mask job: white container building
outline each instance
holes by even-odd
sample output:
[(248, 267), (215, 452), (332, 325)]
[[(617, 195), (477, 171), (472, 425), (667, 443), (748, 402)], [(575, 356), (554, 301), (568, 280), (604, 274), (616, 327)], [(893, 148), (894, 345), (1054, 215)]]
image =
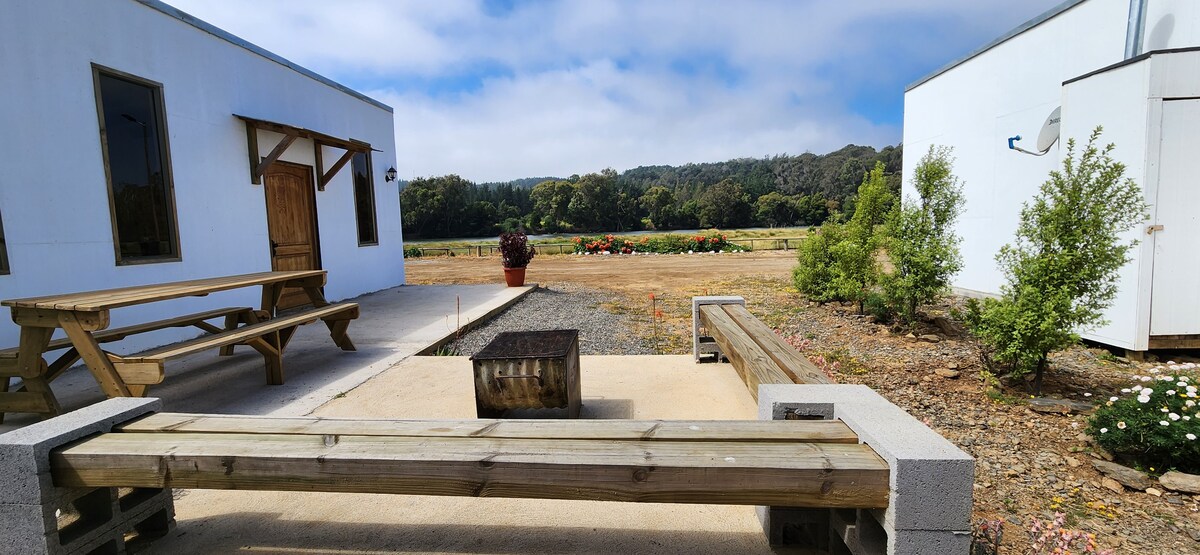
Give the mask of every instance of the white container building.
[[(326, 297), (334, 301), (404, 283), (404, 267), (399, 198), (396, 182), (385, 182), (385, 172), (395, 164), (393, 109), (155, 0), (43, 1), (0, 3), (0, 230), (0, 300), (283, 269), (327, 269)], [(244, 289), (204, 298), (182, 299), (114, 311), (113, 327), (225, 306), (258, 306), (259, 291)], [(118, 349), (128, 351), (184, 339), (195, 332), (177, 329), (129, 338)], [(5, 317), (0, 324), (0, 348), (17, 345), (19, 328)]]
[[(965, 265), (954, 284), (966, 294), (998, 294), (1003, 280), (994, 258), (1000, 247), (1013, 240), (1022, 204), (1032, 198), (1051, 170), (1059, 168), (1070, 137), (1082, 148), (1096, 125), (1105, 128), (1101, 141), (1117, 145), (1112, 155), (1127, 166), (1127, 174), (1142, 187), (1151, 212), (1148, 222), (1128, 234), (1140, 241), (1120, 276), (1120, 292), (1106, 315), (1109, 324), (1082, 333), (1083, 337), (1134, 352), (1160, 348), (1200, 348), (1200, 259), (1194, 247), (1200, 240), (1200, 181), (1187, 165), (1200, 155), (1200, 3), (1193, 0), (1069, 0), (961, 59), (910, 85), (905, 92), (904, 129), (904, 194), (913, 196), (912, 169), (932, 144), (954, 147), (955, 172), (963, 182), (967, 206), (958, 226)], [(1036, 152), (1034, 141), (1051, 113), (1061, 107), (1060, 139), (1040, 158), (1009, 149), (1009, 138), (1021, 136), (1015, 145)]]

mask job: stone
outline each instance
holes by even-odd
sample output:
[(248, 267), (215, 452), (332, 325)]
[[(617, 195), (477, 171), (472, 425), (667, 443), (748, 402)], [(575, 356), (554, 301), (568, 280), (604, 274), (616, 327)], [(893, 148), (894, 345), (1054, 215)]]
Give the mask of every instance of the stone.
[(1100, 472), (1110, 478), (1131, 489), (1140, 490), (1144, 491), (1153, 485), (1149, 478), (1145, 473), (1111, 462), (1100, 460), (1092, 460), (1092, 465)]
[(934, 373), (944, 378), (951, 379), (956, 379), (960, 377), (961, 373), (957, 370), (946, 368), (939, 368), (934, 370)]
[(929, 321), (935, 326), (944, 334), (950, 336), (957, 335), (959, 332), (959, 327), (952, 321), (950, 319), (943, 316), (935, 316)]
[(1162, 491), (1152, 487), (1148, 488), (1144, 491), (1148, 494), (1158, 497), (1162, 497), (1163, 493)]
[(941, 341), (941, 337), (935, 334), (925, 334), (917, 337), (918, 340), (930, 343), (938, 343)]
[(1116, 493), (1124, 493), (1125, 490), (1121, 483), (1111, 478), (1105, 477), (1101, 481), (1101, 485), (1105, 488), (1110, 490)]
[(959, 367), (958, 363), (952, 362), (948, 363), (947, 363), (946, 367), (950, 369), (958, 369)]
[(1028, 399), (1028, 406), (1031, 410), (1042, 413), (1065, 414), (1070, 414), (1074, 413), (1087, 414), (1091, 413), (1094, 409), (1094, 405), (1063, 399), (1039, 398)]
[(1068, 466), (1075, 468), (1080, 466), (1081, 462), (1077, 458), (1069, 456), (1065, 456), (1063, 457)]
[(1194, 494), (1200, 494), (1200, 476), (1174, 471), (1170, 471), (1159, 477), (1160, 485), (1169, 490)]

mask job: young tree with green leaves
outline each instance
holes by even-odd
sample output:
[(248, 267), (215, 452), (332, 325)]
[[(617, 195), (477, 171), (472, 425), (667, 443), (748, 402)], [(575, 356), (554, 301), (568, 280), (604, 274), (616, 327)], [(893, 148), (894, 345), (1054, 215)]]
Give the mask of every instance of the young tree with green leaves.
[(817, 236), (804, 242), (798, 252), (800, 266), (795, 269), (793, 275), (797, 288), (815, 300), (823, 302), (833, 300), (852, 301), (858, 303), (860, 313), (865, 299), (878, 276), (878, 264), (876, 258), (879, 246), (878, 228), (883, 224), (894, 199), (887, 182), (883, 163), (877, 163), (873, 169), (865, 174), (858, 191), (854, 214), (846, 224), (828, 223), (822, 226)]
[(1040, 394), (1049, 354), (1078, 342), (1077, 331), (1104, 324), (1103, 311), (1110, 305), (1118, 290), (1118, 270), (1130, 260), (1130, 252), (1137, 240), (1123, 239), (1124, 234), (1148, 217), (1141, 190), (1133, 180), (1124, 176), (1125, 166), (1110, 157), (1114, 144), (1100, 149), (1095, 145), (1103, 129), (1097, 126), (1080, 156), (1076, 158), (1075, 141), (1070, 139), (1061, 171), (1053, 171), (1031, 203), (1024, 204), (1014, 242), (1003, 247), (996, 258), (1007, 280), (1000, 298), (968, 303), (967, 322), (996, 362), (1005, 365), (1015, 377), (1035, 372), (1033, 391)]
[(953, 161), (950, 148), (931, 146), (914, 170), (914, 186), (918, 196), (896, 206), (889, 216), (885, 229), (885, 248), (894, 271), (881, 276), (881, 284), (885, 299), (890, 309), (906, 324), (911, 325), (917, 320), (919, 306), (937, 301), (949, 289), (951, 277), (961, 269), (962, 262), (958, 247), (960, 240), (952, 227), (963, 209), (964, 199), (961, 186), (952, 171)]

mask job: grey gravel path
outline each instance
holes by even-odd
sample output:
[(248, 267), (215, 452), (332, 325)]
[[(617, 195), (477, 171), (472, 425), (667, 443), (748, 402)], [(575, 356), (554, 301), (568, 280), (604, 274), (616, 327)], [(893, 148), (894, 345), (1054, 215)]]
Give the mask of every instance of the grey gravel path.
[(536, 290), (479, 328), (469, 332), (459, 339), (458, 352), (464, 355), (473, 355), (500, 333), (506, 331), (532, 331), (562, 329), (579, 329), (580, 353), (584, 355), (635, 355), (654, 354), (653, 349), (645, 346), (633, 332), (628, 317), (606, 311), (600, 304), (612, 300), (613, 296), (597, 290), (582, 288), (568, 284), (552, 284)]

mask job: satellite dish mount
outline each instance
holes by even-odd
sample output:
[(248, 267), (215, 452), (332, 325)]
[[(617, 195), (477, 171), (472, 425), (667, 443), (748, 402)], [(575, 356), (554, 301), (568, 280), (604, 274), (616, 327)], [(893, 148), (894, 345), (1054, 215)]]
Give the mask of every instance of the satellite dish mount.
[(1008, 145), (1009, 149), (1026, 154), (1034, 156), (1043, 156), (1048, 153), (1051, 147), (1057, 142), (1059, 138), (1061, 119), (1061, 106), (1053, 110), (1044, 123), (1039, 133), (1036, 146), (1037, 151), (1030, 151), (1015, 145), (1015, 143), (1023, 138), (1019, 135), (1008, 138)]

